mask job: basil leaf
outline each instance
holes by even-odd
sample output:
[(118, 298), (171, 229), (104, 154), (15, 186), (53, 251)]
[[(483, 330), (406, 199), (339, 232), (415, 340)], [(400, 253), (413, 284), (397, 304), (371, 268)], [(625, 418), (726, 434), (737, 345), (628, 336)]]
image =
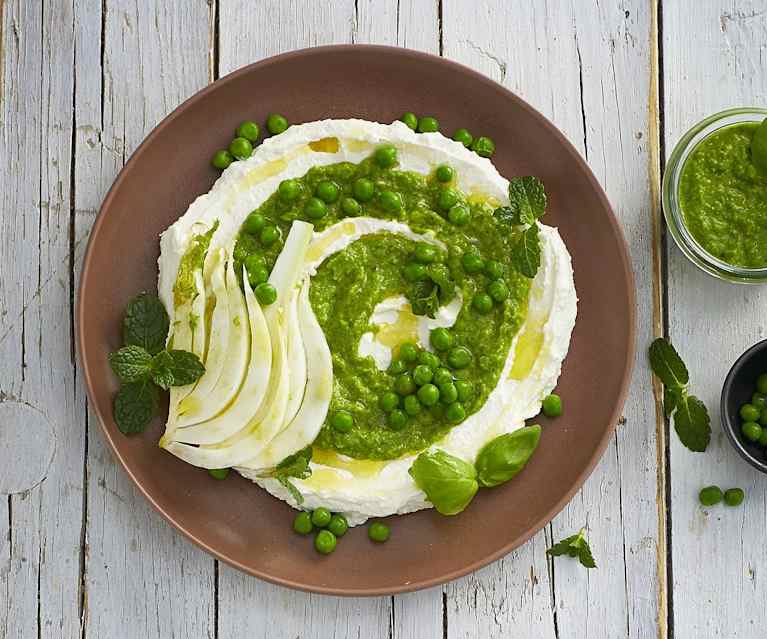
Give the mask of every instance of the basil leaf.
[(585, 527), (575, 535), (570, 536), (555, 544), (546, 551), (547, 555), (554, 556), (561, 556), (566, 555), (573, 558), (577, 558), (582, 565), (587, 568), (597, 568), (589, 545), (585, 537)]
[(126, 383), (136, 382), (146, 377), (149, 373), (152, 360), (152, 356), (143, 348), (139, 346), (131, 345), (122, 348), (116, 352), (109, 354), (109, 360), (110, 366), (121, 382)]
[(419, 488), (425, 492), (428, 499), (434, 505), (438, 512), (444, 515), (455, 515), (463, 511), (471, 501), (478, 489), (474, 466), (441, 450), (421, 453), (416, 459), (409, 471)]
[(173, 350), (167, 351), (163, 350), (152, 359), (152, 379), (159, 386), (166, 389), (172, 386), (183, 386), (194, 383), (201, 377), (205, 370), (204, 366), (200, 361), (196, 354), (182, 350)]
[(543, 183), (536, 177), (530, 176), (512, 178), (509, 184), (509, 208), (519, 221), (520, 224), (533, 225), (537, 219), (544, 216), (547, 200)]
[(750, 144), (751, 156), (751, 161), (762, 175), (767, 176), (767, 117), (755, 131)]
[(125, 345), (136, 345), (142, 347), (152, 355), (156, 354), (164, 348), (169, 328), (169, 319), (166, 311), (161, 301), (156, 296), (146, 293), (141, 293), (128, 304), (123, 322), (123, 337)]
[(540, 265), (540, 249), (539, 230), (537, 224), (533, 224), (523, 232), (512, 248), (511, 253), (511, 261), (516, 270), (526, 277), (531, 279), (534, 278)]
[(524, 467), (536, 449), (540, 439), (541, 429), (539, 425), (526, 426), (510, 433), (499, 436), (489, 442), (480, 450), (475, 463), (478, 484), (483, 487), (492, 487), (508, 481), (515, 477)]
[(657, 338), (652, 343), (649, 349), (649, 354), (650, 364), (653, 371), (667, 388), (674, 390), (681, 390), (685, 388), (689, 381), (689, 373), (684, 363), (672, 345), (665, 338)]
[(114, 404), (114, 415), (115, 421), (120, 431), (125, 434), (131, 434), (143, 432), (148, 424), (157, 412), (157, 389), (148, 379), (123, 385), (115, 397)]
[(710, 419), (706, 407), (701, 400), (692, 395), (682, 394), (678, 399), (674, 416), (674, 427), (682, 443), (689, 449), (696, 452), (701, 452), (705, 451), (710, 441), (711, 432)]

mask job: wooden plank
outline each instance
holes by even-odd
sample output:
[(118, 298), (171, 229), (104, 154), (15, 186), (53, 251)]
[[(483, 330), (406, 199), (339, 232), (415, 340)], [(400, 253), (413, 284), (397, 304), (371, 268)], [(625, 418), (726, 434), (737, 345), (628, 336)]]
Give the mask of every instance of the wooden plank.
[[(689, 366), (693, 390), (707, 405), (712, 418), (713, 438), (705, 454), (687, 452), (673, 432), (670, 437), (671, 507), (674, 636), (679, 639), (698, 637), (756, 637), (764, 634), (767, 612), (761, 602), (766, 582), (762, 569), (767, 487), (761, 474), (747, 466), (729, 445), (720, 427), (719, 397), (723, 380), (733, 361), (749, 346), (765, 337), (763, 310), (767, 304), (767, 290), (722, 283), (697, 270), (668, 238), (668, 334)], [(729, 107), (767, 104), (767, 12), (761, 0), (734, 2), (715, 0), (703, 3), (688, 1), (663, 3), (663, 53), (664, 67), (665, 149), (667, 157), (684, 131), (706, 116)], [(741, 509), (702, 508), (696, 499), (699, 489), (715, 483), (724, 489), (740, 485), (748, 495)]]
[[(653, 280), (649, 137), (652, 117), (650, 110), (651, 8), (642, 1), (597, 6), (484, 1), (470, 5), (452, 0), (443, 3), (443, 54), (482, 71), (524, 97), (560, 127), (589, 162), (613, 203), (629, 242), (638, 290), (638, 309), (653, 309), (656, 295)], [(562, 637), (611, 636), (649, 637), (658, 635), (659, 585), (656, 556), (660, 536), (655, 501), (657, 491), (656, 422), (651, 380), (642, 348), (653, 335), (653, 319), (649, 313), (640, 314), (637, 363), (623, 422), (596, 470), (577, 497), (550, 526), (555, 540), (571, 534), (588, 522), (599, 569), (588, 574), (575, 563), (558, 559), (547, 572), (540, 569), (547, 542), (543, 533), (508, 558), (475, 575), (448, 588), (448, 628), (451, 636), (469, 636), (489, 630)], [(540, 589), (553, 593), (547, 616), (541, 606)], [(531, 566), (539, 583), (523, 587)]]
[[(2, 131), (0, 148), (8, 161), (3, 165), (0, 228), (0, 402), (7, 402), (3, 429), (17, 429), (19, 453), (10, 448), (0, 448), (0, 464), (15, 476), (6, 486), (17, 493), (3, 498), (7, 544), (0, 573), (8, 598), (0, 613), (0, 628), (5, 636), (61, 637), (79, 634), (79, 587), (84, 437), (77, 425), (83, 421), (84, 405), (75, 394), (71, 302), (73, 291), (70, 254), (70, 168), (73, 74), (73, 18), (71, 6), (61, 3), (10, 2), (2, 4)], [(56, 443), (50, 466), (41, 465), (32, 477), (30, 467), (19, 462), (27, 455), (49, 455), (53, 439)], [(40, 436), (48, 443), (43, 451)]]
[[(206, 3), (130, 2), (126, 0), (109, 0), (103, 4), (96, 0), (77, 0), (77, 50), (74, 206), (76, 211), (75, 243), (86, 239), (97, 209), (114, 177), (129, 155), (163, 116), (207, 83), (210, 9)], [(85, 574), (84, 637), (213, 637), (215, 632), (214, 561), (192, 546), (159, 517), (134, 488), (105, 447), (95, 416), (89, 415), (87, 473), (87, 538)]]

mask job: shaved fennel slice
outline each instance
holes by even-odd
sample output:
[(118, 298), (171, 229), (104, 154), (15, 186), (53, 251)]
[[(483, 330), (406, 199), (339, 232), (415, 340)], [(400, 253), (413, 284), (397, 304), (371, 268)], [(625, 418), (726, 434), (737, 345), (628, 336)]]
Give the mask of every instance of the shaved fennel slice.
[(287, 314), (288, 334), (287, 351), (289, 382), (289, 397), (284, 421), (284, 425), (290, 423), (297, 413), (303, 400), (307, 380), (306, 367), (306, 356), (299, 321), (299, 296), (294, 294)]
[(250, 361), (244, 384), (230, 407), (214, 418), (200, 424), (179, 429), (174, 436), (174, 441), (192, 444), (213, 444), (220, 443), (246, 428), (259, 410), (266, 394), (272, 369), (272, 349), (270, 335), (260, 304), (256, 300), (248, 279), (247, 273), (243, 267), (243, 282), (251, 335)]
[(308, 277), (302, 288), (299, 309), (301, 330), (307, 358), (307, 384), (302, 404), (294, 419), (260, 454), (240, 466), (250, 469), (263, 469), (273, 467), (288, 456), (306, 447), (315, 440), (326, 417), (332, 396), (333, 384), (332, 357), (326, 339), (313, 311), (309, 299), (310, 283)]
[(194, 278), (197, 294), (193, 301), (191, 311), (189, 324), (192, 332), (192, 346), (191, 350), (197, 355), (201, 362), (205, 362), (207, 347), (206, 341), (207, 335), (207, 330), (205, 318), (207, 295), (205, 289), (202, 269), (198, 269), (194, 274)]
[[(192, 350), (193, 335), (188, 318), (192, 310), (192, 305), (188, 302), (179, 306), (173, 315), (177, 318), (174, 322), (167, 343), (168, 348), (187, 350)], [(163, 439), (171, 437), (177, 426), (179, 403), (194, 389), (194, 383), (184, 386), (169, 388), (169, 401), (168, 418)]]

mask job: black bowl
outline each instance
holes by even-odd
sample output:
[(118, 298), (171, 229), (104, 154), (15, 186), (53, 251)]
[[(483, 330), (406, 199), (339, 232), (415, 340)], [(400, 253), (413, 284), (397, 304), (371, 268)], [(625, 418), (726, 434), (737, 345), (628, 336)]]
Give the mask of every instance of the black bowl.
[(741, 456), (750, 464), (762, 472), (767, 474), (767, 450), (759, 444), (747, 440), (741, 433), (741, 419), (739, 413), (740, 407), (744, 404), (750, 402), (753, 394), (756, 390), (756, 378), (767, 371), (767, 339), (756, 344), (743, 353), (733, 365), (724, 382), (721, 399), (721, 418), (723, 427), (732, 444)]

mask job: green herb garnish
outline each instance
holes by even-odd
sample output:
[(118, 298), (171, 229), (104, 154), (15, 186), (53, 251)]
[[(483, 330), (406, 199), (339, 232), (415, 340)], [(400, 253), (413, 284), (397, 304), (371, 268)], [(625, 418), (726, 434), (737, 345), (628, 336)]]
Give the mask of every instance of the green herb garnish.
[(258, 477), (275, 479), (288, 490), (294, 499), (299, 505), (303, 503), (303, 497), (290, 480), (293, 478), (300, 479), (305, 479), (311, 476), (312, 472), (309, 464), (312, 457), (312, 447), (309, 445), (303, 449), (287, 457), (277, 465), (274, 469), (260, 473)]
[(493, 487), (511, 480), (522, 470), (536, 449), (540, 439), (541, 429), (539, 425), (526, 426), (510, 433), (499, 436), (490, 441), (480, 450), (475, 463), (479, 485), (483, 487)]
[(123, 334), (126, 346), (109, 355), (110, 366), (123, 384), (114, 399), (114, 416), (117, 427), (125, 434), (141, 433), (158, 411), (158, 386), (166, 390), (172, 386), (184, 386), (192, 383), (201, 377), (205, 369), (197, 356), (193, 353), (181, 350), (165, 350), (164, 346), (169, 326), (169, 319), (164, 307), (157, 297), (146, 293), (141, 293), (128, 304), (123, 323)]
[(412, 312), (416, 315), (435, 318), (441, 304), (447, 304), (454, 298), (456, 286), (446, 265), (438, 263), (428, 265), (427, 272), (428, 278), (411, 284), (407, 292), (407, 297), (411, 305)]
[(516, 270), (526, 277), (534, 278), (540, 265), (540, 241), (537, 220), (544, 215), (547, 200), (543, 184), (538, 178), (531, 176), (513, 178), (509, 184), (509, 205), (495, 210), (494, 217), (501, 223), (515, 227), (523, 227), (521, 234), (511, 248), (511, 261)]
[(767, 176), (767, 117), (756, 130), (752, 138), (750, 146), (752, 162), (763, 176)]
[(546, 551), (549, 556), (559, 556), (566, 555), (573, 558), (577, 558), (582, 565), (587, 568), (597, 568), (590, 548), (585, 536), (586, 529), (582, 528), (578, 533), (567, 538), (555, 544)]
[(455, 515), (463, 511), (472, 500), (479, 487), (476, 477), (476, 471), (473, 465), (441, 450), (437, 450), (433, 452), (428, 451), (420, 454), (410, 468), (409, 473), (439, 513), (446, 515)]
[(649, 357), (652, 370), (664, 385), (664, 412), (668, 418), (673, 415), (674, 427), (682, 443), (689, 449), (696, 452), (704, 452), (709, 444), (711, 434), (710, 419), (707, 409), (701, 400), (688, 393), (689, 373), (684, 363), (672, 345), (665, 339), (659, 338), (653, 341), (649, 349)]

